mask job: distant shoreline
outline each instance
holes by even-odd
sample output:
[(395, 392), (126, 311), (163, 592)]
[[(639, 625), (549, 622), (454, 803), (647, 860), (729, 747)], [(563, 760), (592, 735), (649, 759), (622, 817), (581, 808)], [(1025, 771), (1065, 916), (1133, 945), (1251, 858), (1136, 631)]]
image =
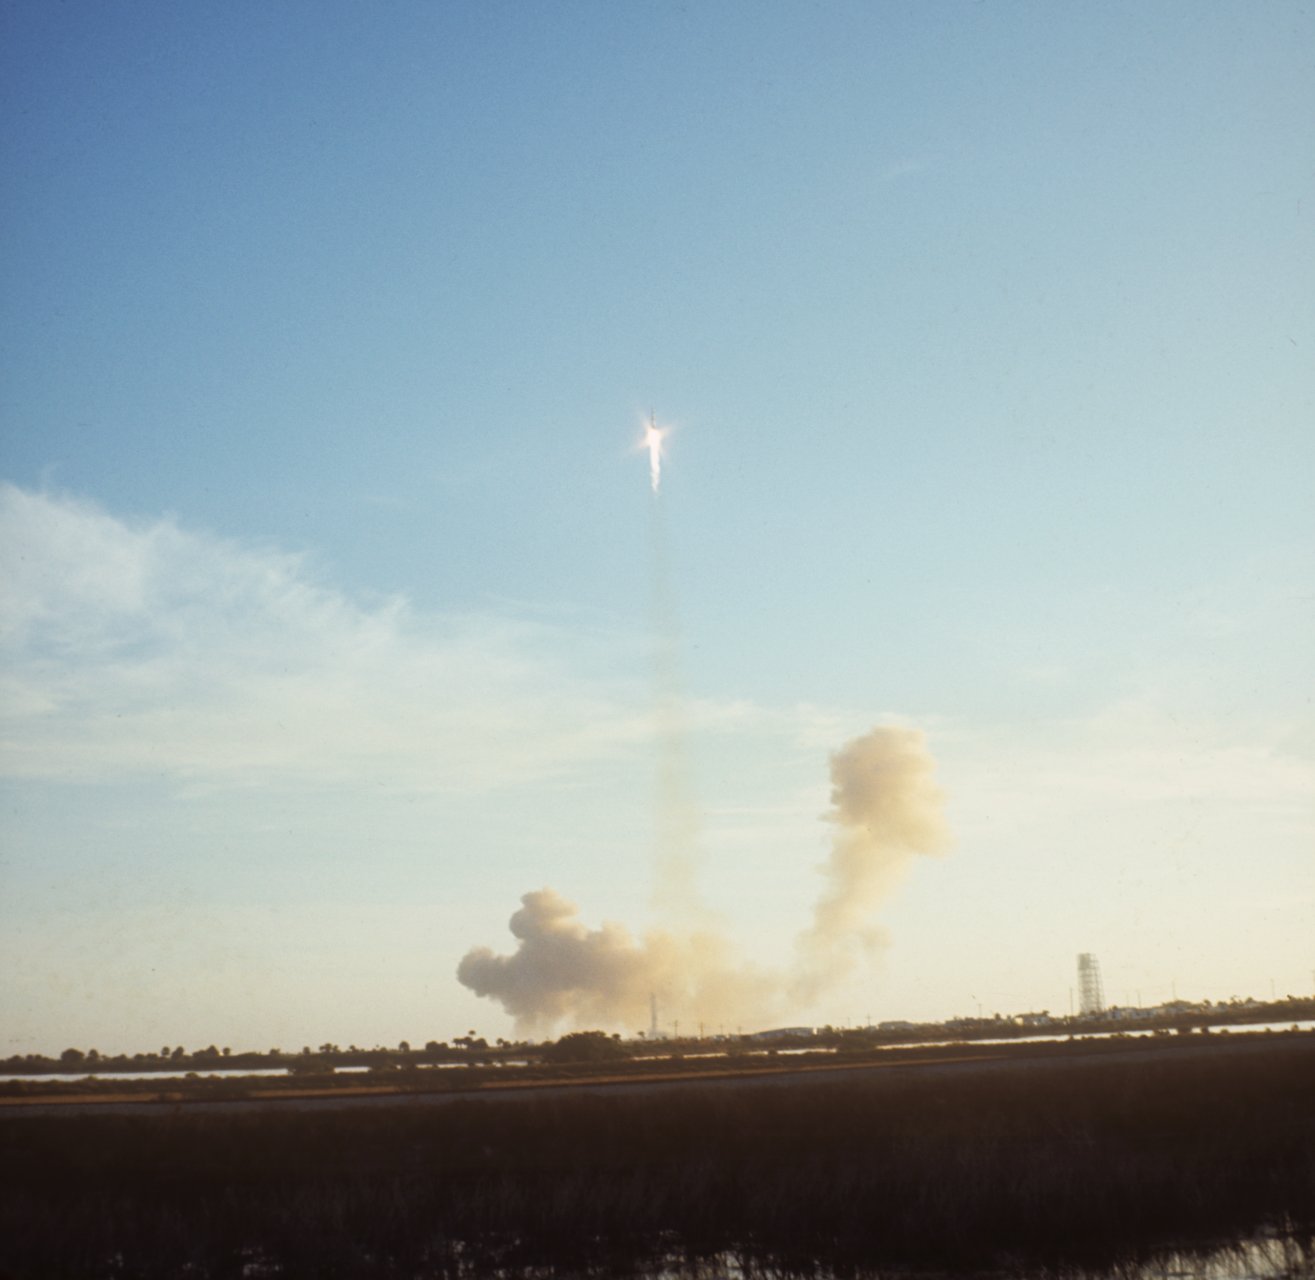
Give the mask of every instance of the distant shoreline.
[[(442, 1088), (426, 1088), (413, 1082), (317, 1084), (290, 1081), (285, 1088), (271, 1088), (269, 1078), (254, 1077), (220, 1082), (204, 1079), (172, 1081), (167, 1089), (66, 1092), (39, 1090), (0, 1098), (0, 1117), (69, 1114), (162, 1114), (172, 1109), (189, 1113), (328, 1110), (403, 1104), (430, 1106), (451, 1102), (535, 1098), (586, 1092), (623, 1095), (686, 1087), (782, 1085), (824, 1078), (845, 1081), (946, 1072), (1004, 1071), (1012, 1067), (1059, 1069), (1102, 1062), (1143, 1063), (1236, 1054), (1259, 1054), (1279, 1045), (1315, 1050), (1315, 1030), (1247, 1034), (1216, 1034), (1154, 1039), (1072, 1040), (1054, 1043), (995, 1046), (986, 1054), (970, 1042), (930, 1050), (916, 1046), (874, 1050), (862, 1055), (828, 1056), (826, 1061), (764, 1059), (721, 1065), (681, 1058), (635, 1063), (562, 1068), (550, 1079), (538, 1068), (508, 1068), (481, 1072), (478, 1080), (462, 1082), (445, 1073)], [(221, 1084), (226, 1096), (215, 1096), (214, 1084)]]

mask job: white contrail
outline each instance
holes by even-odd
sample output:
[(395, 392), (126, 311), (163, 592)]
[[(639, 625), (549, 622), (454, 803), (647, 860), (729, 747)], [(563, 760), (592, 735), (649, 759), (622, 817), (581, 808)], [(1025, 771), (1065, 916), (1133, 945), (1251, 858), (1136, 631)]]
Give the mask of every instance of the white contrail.
[(668, 925), (689, 925), (704, 918), (696, 887), (699, 820), (687, 743), (687, 716), (681, 676), (681, 632), (669, 553), (665, 504), (656, 500), (650, 504), (650, 526), (652, 537), (651, 585), (651, 615), (655, 706), (656, 792), (656, 877), (654, 901), (664, 914)]

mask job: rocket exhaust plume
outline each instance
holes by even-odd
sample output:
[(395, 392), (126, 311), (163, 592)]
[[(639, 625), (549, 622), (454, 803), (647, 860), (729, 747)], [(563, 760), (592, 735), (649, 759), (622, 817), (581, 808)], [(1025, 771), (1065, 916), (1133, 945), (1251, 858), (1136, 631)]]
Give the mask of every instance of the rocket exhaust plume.
[(493, 998), (515, 1019), (517, 1035), (543, 1034), (565, 1019), (579, 1026), (641, 1026), (651, 1015), (654, 993), (661, 993), (665, 1005), (692, 1019), (712, 1022), (729, 1019), (745, 1008), (758, 1008), (773, 992), (770, 979), (736, 963), (725, 941), (709, 933), (680, 936), (654, 931), (637, 940), (625, 926), (610, 921), (592, 931), (579, 920), (577, 907), (550, 888), (524, 894), (521, 908), (510, 918), (511, 933), (519, 940), (516, 952), (499, 957), (487, 948), (472, 949), (459, 963), (457, 979), (478, 995)]
[(864, 952), (871, 952), (885, 941), (873, 919), (876, 909), (908, 873), (916, 856), (941, 853), (949, 843), (941, 807), (942, 795), (934, 780), (935, 764), (921, 731), (884, 725), (849, 743), (830, 757), (831, 807), (825, 817), (836, 829), (829, 858), (821, 869), (826, 885), (814, 909), (812, 923), (798, 938), (798, 966), (794, 981), (795, 999), (805, 1003), (850, 973)]
[[(687, 745), (686, 703), (681, 680), (679, 614), (671, 567), (664, 503), (654, 501), (650, 507), (651, 556), (650, 585), (656, 764), (656, 871), (653, 900), (668, 922), (703, 920), (704, 913), (696, 885), (699, 819)], [(660, 453), (662, 432), (650, 422), (649, 430), (660, 437), (654, 447)]]
[(485, 946), (469, 951), (458, 966), (457, 979), (476, 994), (496, 1000), (515, 1019), (518, 1035), (545, 1034), (565, 1020), (580, 1026), (642, 1026), (650, 1014), (652, 993), (657, 993), (664, 1008), (682, 1020), (733, 1023), (773, 1019), (807, 1006), (850, 974), (881, 940), (874, 914), (919, 855), (939, 853), (948, 843), (932, 759), (920, 731), (885, 725), (849, 743), (831, 757), (831, 809), (824, 817), (835, 828), (830, 856), (821, 868), (824, 884), (808, 927), (798, 936), (795, 964), (779, 973), (755, 969), (739, 960), (731, 940), (711, 930), (684, 934), (656, 931), (637, 938), (621, 924), (607, 923), (592, 931), (580, 920), (576, 906), (549, 888), (526, 894), (509, 925), (518, 945), (511, 955), (498, 955)]
[[(567, 1019), (579, 1026), (640, 1026), (656, 995), (674, 1016), (692, 1022), (733, 1022), (781, 1016), (787, 1009), (804, 1008), (847, 975), (882, 938), (874, 922), (875, 910), (906, 873), (915, 855), (938, 852), (946, 841), (933, 762), (920, 732), (908, 728), (877, 727), (831, 756), (831, 811), (825, 816), (835, 829), (830, 857), (821, 869), (825, 883), (810, 923), (797, 939), (795, 964), (784, 972), (766, 973), (738, 961), (732, 943), (709, 925), (695, 887), (697, 819), (689, 782), (677, 654), (679, 635), (668, 568), (663, 504), (653, 503), (653, 594), (658, 760), (656, 906), (684, 931), (652, 931), (639, 938), (612, 921), (592, 930), (580, 920), (576, 906), (548, 887), (525, 895), (509, 924), (518, 946), (511, 955), (498, 955), (484, 946), (469, 951), (458, 966), (457, 979), (479, 996), (495, 999), (514, 1018), (519, 1035), (543, 1033)], [(648, 449), (652, 493), (659, 494), (663, 437), (654, 413), (646, 425), (642, 445)]]
[(654, 411), (645, 427), (642, 445), (647, 451), (649, 456), (651, 490), (655, 496), (659, 493), (661, 478), (662, 444), (667, 432), (657, 426)]

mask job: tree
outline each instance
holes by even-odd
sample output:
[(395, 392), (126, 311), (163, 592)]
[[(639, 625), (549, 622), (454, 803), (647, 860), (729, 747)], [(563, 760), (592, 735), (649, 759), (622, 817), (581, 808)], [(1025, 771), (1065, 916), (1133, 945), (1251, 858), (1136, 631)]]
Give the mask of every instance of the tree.
[(60, 1063), (69, 1067), (75, 1067), (83, 1063), (85, 1056), (81, 1050), (74, 1048), (67, 1048), (60, 1054)]
[(289, 1062), (287, 1069), (290, 1075), (296, 1076), (334, 1074), (334, 1068), (333, 1064), (315, 1055), (299, 1057)]
[(591, 1063), (613, 1061), (628, 1058), (629, 1054), (618, 1038), (614, 1038), (602, 1031), (593, 1030), (568, 1033), (543, 1050), (544, 1061), (558, 1063)]

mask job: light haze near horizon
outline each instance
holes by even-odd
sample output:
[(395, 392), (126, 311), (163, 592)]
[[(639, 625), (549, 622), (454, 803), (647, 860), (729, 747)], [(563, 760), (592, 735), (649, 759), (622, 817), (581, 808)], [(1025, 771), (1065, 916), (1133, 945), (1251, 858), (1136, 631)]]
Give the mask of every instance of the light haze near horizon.
[(652, 499), (641, 440), (650, 407), (668, 429), (661, 501), (701, 899), (750, 963), (778, 969), (819, 893), (830, 754), (877, 723), (917, 727), (934, 757), (954, 848), (916, 866), (878, 912), (884, 946), (810, 1012), (819, 1025), (1067, 1007), (1078, 951), (1097, 953), (1111, 1002), (1310, 992), (1315, 968), (1315, 732), (1311, 704), (1315, 362), (1315, 18), (1300, 5), (481, 5), (15, 5), (0, 16), (5, 192), (0, 609), (4, 702), (0, 854), (0, 1053), (389, 1043), (511, 1034), (511, 1018), (455, 981), (470, 947), (511, 948), (506, 924), (524, 892), (553, 886), (589, 926), (650, 927), (658, 829)]

